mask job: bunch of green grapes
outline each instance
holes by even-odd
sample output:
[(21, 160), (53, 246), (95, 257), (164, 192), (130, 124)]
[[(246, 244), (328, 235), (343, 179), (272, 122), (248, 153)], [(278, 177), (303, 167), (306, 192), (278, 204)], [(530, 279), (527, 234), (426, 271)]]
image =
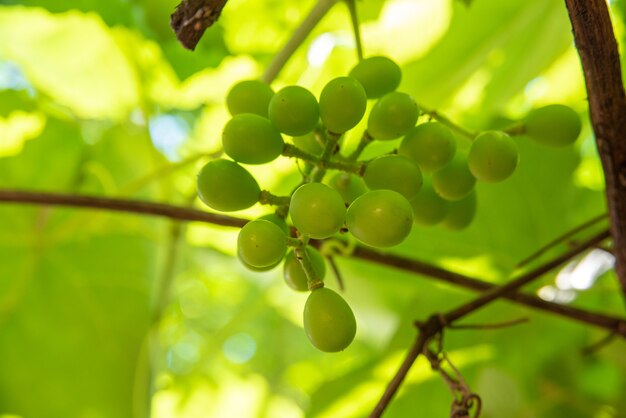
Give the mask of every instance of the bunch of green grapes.
[[(430, 112), (421, 111), (412, 95), (397, 90), (401, 80), (401, 68), (389, 58), (378, 56), (363, 59), (347, 75), (330, 80), (317, 97), (304, 87), (292, 85), (275, 92), (270, 86), (258, 80), (245, 80), (232, 87), (225, 101), (232, 117), (223, 128), (222, 143), (226, 157), (209, 161), (201, 170), (197, 179), (198, 196), (211, 208), (223, 212), (244, 210), (258, 203), (277, 206), (274, 212), (248, 222), (240, 231), (237, 242), (237, 254), (243, 265), (254, 271), (267, 271), (282, 264), (285, 283), (294, 290), (311, 292), (304, 307), (303, 323), (306, 334), (314, 346), (325, 352), (342, 351), (350, 345), (356, 335), (356, 320), (351, 308), (339, 294), (323, 286), (326, 273), (325, 257), (311, 244), (347, 233), (362, 243), (379, 249), (401, 244), (410, 234), (414, 224), (433, 225), (440, 223), (451, 229), (463, 229), (471, 223), (476, 211), (475, 181), (496, 182), (509, 178), (518, 164), (518, 152), (514, 140), (504, 131), (485, 131), (474, 137), (470, 146), (462, 149), (447, 120), (436, 121)], [(563, 105), (538, 109), (530, 114), (519, 131), (550, 145), (566, 145), (576, 139), (580, 130), (578, 115)], [(261, 187), (244, 165), (269, 164), (281, 155), (300, 160), (304, 165), (302, 182), (287, 196), (276, 196)], [(367, 160), (360, 159), (361, 152), (371, 141), (398, 141), (397, 151)], [(359, 124), (366, 117), (367, 127), (358, 146), (348, 156), (343, 153), (343, 135)], [(367, 100), (375, 100), (366, 116)], [(417, 124), (421, 115), (427, 119)]]

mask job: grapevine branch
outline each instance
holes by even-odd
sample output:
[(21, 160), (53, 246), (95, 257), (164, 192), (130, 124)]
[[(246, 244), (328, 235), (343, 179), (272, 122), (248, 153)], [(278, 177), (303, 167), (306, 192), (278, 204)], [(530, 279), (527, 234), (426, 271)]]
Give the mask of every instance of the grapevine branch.
[[(211, 213), (194, 209), (146, 201), (108, 198), (101, 197), (15, 190), (0, 190), (0, 202), (19, 204), (32, 204), (86, 208), (158, 216), (181, 221), (194, 221), (238, 228), (242, 227), (249, 220), (241, 218)], [(454, 285), (481, 292), (491, 291), (497, 287), (493, 284), (443, 269), (433, 265), (391, 254), (382, 254), (363, 247), (356, 247), (351, 257), (415, 273)], [(517, 303), (558, 315), (583, 323), (605, 329), (626, 338), (626, 319), (623, 319), (572, 307), (548, 302), (527, 294), (511, 292), (501, 296)], [(570, 250), (568, 257), (575, 257)]]
[(418, 325), (419, 331), (419, 336), (394, 377), (390, 382), (378, 403), (369, 418), (380, 417), (390, 402), (404, 380), (410, 369), (420, 354), (424, 353), (428, 342), (441, 333), (446, 327), (476, 311), (490, 303), (528, 284), (591, 247), (606, 239), (609, 235), (608, 231), (602, 231), (571, 250), (557, 257), (543, 265), (501, 286), (497, 286), (483, 293), (476, 298), (442, 315), (433, 315), (424, 323)]
[(339, 0), (318, 0), (309, 13), (301, 23), (299, 27), (294, 31), (291, 37), (283, 47), (274, 57), (272, 61), (261, 78), (265, 82), (269, 84), (276, 78), (289, 59), (305, 40), (319, 22), (337, 2)]
[(599, 154), (602, 162), (606, 184), (606, 194), (614, 252), (616, 259), (616, 272), (626, 297), (626, 141), (624, 137), (626, 130), (626, 96), (623, 85), (618, 49), (608, 9), (606, 0), (565, 0), (572, 26), (575, 43), (581, 60), (588, 96), (590, 114)]

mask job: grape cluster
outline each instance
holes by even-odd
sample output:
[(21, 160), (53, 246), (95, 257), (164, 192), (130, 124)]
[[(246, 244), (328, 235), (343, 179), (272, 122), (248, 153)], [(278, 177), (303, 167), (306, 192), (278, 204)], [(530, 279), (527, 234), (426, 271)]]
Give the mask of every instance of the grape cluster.
[[(351, 308), (339, 294), (324, 287), (325, 258), (311, 243), (348, 232), (365, 245), (382, 248), (398, 245), (406, 239), (415, 224), (426, 226), (440, 224), (452, 230), (467, 228), (476, 213), (475, 181), (500, 182), (511, 176), (517, 167), (519, 157), (515, 141), (505, 131), (486, 131), (475, 136), (469, 147), (457, 140), (451, 122), (419, 107), (412, 95), (397, 90), (401, 80), (401, 68), (389, 58), (378, 56), (362, 60), (346, 76), (335, 78), (326, 84), (318, 98), (303, 86), (287, 86), (275, 93), (269, 85), (257, 80), (245, 80), (231, 87), (225, 102), (232, 116), (222, 130), (223, 151), (231, 159), (221, 158), (210, 161), (200, 171), (197, 180), (198, 195), (209, 207), (222, 212), (243, 210), (257, 203), (275, 205), (276, 211), (249, 222), (240, 231), (237, 242), (237, 254), (242, 264), (254, 271), (267, 271), (283, 263), (284, 281), (293, 290), (310, 292), (303, 314), (304, 329), (312, 344), (324, 352), (344, 351), (356, 334), (356, 320)], [(580, 133), (581, 125), (577, 114), (566, 106), (552, 105), (533, 110), (516, 130), (549, 146), (570, 145)], [(303, 182), (288, 196), (275, 196), (260, 187), (257, 181), (243, 165), (268, 164), (281, 155), (304, 161)], [(343, 135), (359, 124), (366, 114), (368, 100), (375, 100), (367, 117), (367, 127), (357, 148), (347, 156), (341, 152)], [(396, 151), (368, 160), (359, 160), (361, 153), (371, 141), (399, 141)], [(293, 137), (286, 143), (283, 135)], [(326, 179), (329, 169), (334, 172)]]

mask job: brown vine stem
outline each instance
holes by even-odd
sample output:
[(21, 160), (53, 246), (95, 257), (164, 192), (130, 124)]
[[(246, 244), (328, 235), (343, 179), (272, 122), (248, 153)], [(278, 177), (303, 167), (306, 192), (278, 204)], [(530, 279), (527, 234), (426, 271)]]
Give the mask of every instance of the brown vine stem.
[(548, 251), (558, 245), (566, 241), (575, 235), (593, 226), (606, 219), (607, 219), (607, 214), (603, 214), (589, 220), (586, 222), (570, 230), (546, 244), (524, 259), (517, 263), (516, 267), (519, 268), (528, 264), (540, 257)]
[[(356, 247), (351, 257), (414, 273), (418, 273), (428, 278), (476, 291), (484, 292), (498, 287), (493, 284), (434, 266), (417, 260), (401, 257), (391, 254), (382, 254), (363, 247)], [(549, 302), (530, 295), (517, 293), (504, 294), (503, 298), (540, 310), (561, 316), (611, 331), (617, 330), (622, 324), (626, 324), (626, 320), (569, 306)]]
[(0, 201), (14, 203), (26, 203), (57, 206), (79, 207), (97, 209), (103, 209), (109, 211), (137, 213), (188, 221), (196, 221), (231, 227), (241, 227), (249, 221), (246, 219), (211, 213), (199, 210), (159, 203), (136, 200), (110, 198), (79, 195), (71, 195), (56, 193), (35, 192), (16, 190), (0, 190)]
[[(194, 221), (239, 228), (248, 223), (247, 219), (211, 213), (199, 210), (153, 202), (55, 193), (0, 189), (0, 202), (16, 204), (38, 204), (42, 205), (86, 208), (157, 216), (185, 221)], [(410, 272), (472, 290), (484, 292), (497, 287), (493, 284), (443, 269), (433, 265), (391, 254), (383, 254), (358, 246), (350, 256), (366, 261)], [(551, 303), (530, 295), (511, 292), (502, 297), (518, 303), (613, 332), (626, 328), (626, 320), (569, 306)]]
[(624, 137), (626, 130), (626, 96), (623, 85), (619, 53), (606, 0), (565, 0), (572, 26), (575, 42), (581, 61), (586, 84), (591, 120), (600, 157), (602, 162), (606, 184), (606, 195), (611, 223), (610, 228), (614, 244), (614, 252), (616, 259), (616, 272), (626, 297), (626, 141)]
[(379, 418), (390, 403), (414, 363), (426, 347), (427, 343), (435, 336), (442, 332), (444, 328), (500, 298), (524, 286), (574, 257), (605, 239), (609, 237), (608, 231), (603, 231), (590, 238), (571, 250), (559, 256), (537, 268), (511, 281), (504, 285), (495, 287), (467, 303), (442, 315), (433, 315), (424, 323), (419, 326), (419, 335), (415, 343), (408, 353), (393, 379), (390, 382), (378, 403), (369, 418)]

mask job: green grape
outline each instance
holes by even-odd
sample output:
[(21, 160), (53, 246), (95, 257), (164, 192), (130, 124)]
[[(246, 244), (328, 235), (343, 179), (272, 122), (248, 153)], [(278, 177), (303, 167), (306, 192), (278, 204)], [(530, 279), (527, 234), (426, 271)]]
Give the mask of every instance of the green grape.
[(525, 133), (532, 139), (549, 146), (557, 147), (570, 145), (577, 139), (581, 131), (581, 121), (577, 113), (571, 108), (567, 106), (559, 104), (554, 104), (532, 110), (527, 116), (524, 123), (525, 127)]
[(401, 243), (410, 233), (413, 221), (413, 210), (407, 199), (397, 192), (390, 190), (375, 190), (367, 193), (358, 198), (348, 207), (346, 219), (348, 230), (359, 240), (368, 245), (376, 247), (389, 247)]
[(269, 213), (258, 218), (263, 220), (267, 220), (275, 224), (281, 228), (285, 233), (288, 236), (290, 231), (289, 227), (284, 219), (276, 214), (277, 213)]
[(263, 164), (274, 160), (282, 151), (284, 147), (284, 143), (281, 135), (271, 123), (268, 119), (254, 114), (246, 113), (242, 113), (234, 116), (225, 126), (223, 130), (222, 137), (223, 146), (225, 153), (236, 161), (247, 164)]
[(242, 258), (241, 253), (238, 248), (237, 255), (239, 260), (242, 265), (247, 269), (254, 272), (264, 272), (269, 271), (277, 267), (282, 261), (283, 260), (279, 260), (275, 263), (271, 265), (264, 267), (256, 267), (249, 264)]
[(411, 96), (405, 93), (397, 92), (391, 92), (379, 99), (370, 112), (368, 120), (368, 133), (374, 138), (380, 140), (391, 140), (399, 137), (403, 135), (410, 129), (415, 126), (419, 114), (419, 110), (416, 102)]
[(226, 104), (231, 115), (246, 113), (252, 113), (267, 118), (268, 114), (268, 109), (269, 103), (274, 93), (269, 85), (259, 80), (245, 80), (239, 82), (232, 86), (226, 97)]
[(266, 220), (258, 219), (249, 222), (243, 226), (239, 233), (237, 242), (238, 248), (238, 253), (241, 259), (246, 264), (258, 268), (264, 268), (274, 265), (282, 260), (287, 250), (287, 236), (283, 230), (275, 224)]
[(393, 91), (399, 86), (401, 78), (401, 69), (395, 62), (388, 58), (383, 56), (373, 56), (362, 60), (350, 71), (349, 75), (357, 80), (362, 84), (369, 99), (382, 97), (384, 95)]
[(197, 178), (197, 188), (198, 194), (201, 200), (210, 207), (216, 210), (225, 212), (243, 210), (253, 205), (258, 201), (260, 193), (260, 187), (252, 175), (244, 168), (238, 164), (232, 161), (223, 159), (217, 159), (208, 162), (200, 171)]
[(319, 118), (319, 107), (315, 96), (308, 90), (299, 86), (289, 86), (284, 88), (275, 94), (270, 101), (268, 111), (269, 118), (276, 128), (282, 133), (293, 136), (297, 136), (304, 135), (312, 131), (317, 125)]
[(396, 155), (386, 155), (377, 158), (368, 163), (363, 178), (370, 190), (383, 189), (393, 190), (401, 194), (408, 199), (410, 199), (417, 194), (422, 186), (423, 181), (421, 171), (417, 165), (410, 160), (402, 156)]
[(362, 178), (352, 174), (343, 172), (338, 172), (329, 180), (329, 185), (340, 193), (345, 203), (350, 204), (358, 197), (367, 192), (367, 188)]
[(318, 137), (315, 130), (304, 135), (292, 137), (293, 144), (299, 148), (309, 153), (319, 157), (323, 152), (324, 147), (323, 143), (318, 140)]
[(432, 177), (433, 186), (436, 192), (444, 199), (452, 201), (459, 200), (468, 195), (473, 190), (476, 180), (469, 169), (467, 161), (467, 156), (459, 153), (457, 153), (450, 163), (441, 169), (435, 172)]
[(454, 135), (448, 127), (438, 122), (427, 122), (419, 125), (408, 131), (404, 137), (398, 149), (398, 153), (412, 160), (425, 172), (431, 173), (443, 167), (451, 161), (455, 154), (456, 150), (456, 140)]
[[(283, 273), (284, 280), (289, 287), (298, 291), (304, 291), (308, 290), (308, 279), (306, 274), (295, 254), (294, 250), (290, 250), (287, 254), (285, 258)], [(312, 265), (314, 271), (316, 275), (316, 279), (323, 280), (326, 273), (326, 267), (324, 258), (318, 250), (310, 246), (306, 246), (306, 250)]]
[(447, 215), (449, 208), (450, 202), (440, 197), (435, 191), (431, 181), (428, 177), (424, 177), (424, 181), (422, 189), (410, 200), (411, 205), (413, 209), (413, 218), (415, 223), (424, 226), (431, 226), (440, 223)]
[(338, 232), (344, 223), (346, 211), (343, 199), (337, 191), (322, 183), (309, 183), (301, 186), (294, 192), (291, 198), (289, 210), (293, 224), (301, 233), (316, 239), (324, 239)]
[(320, 95), (319, 104), (320, 117), (326, 128), (331, 132), (338, 134), (344, 133), (357, 125), (360, 121), (365, 113), (367, 102), (365, 91), (359, 82), (353, 78), (349, 77), (339, 77), (330, 81), (323, 89)]
[(471, 173), (479, 180), (489, 182), (498, 182), (506, 179), (514, 172), (518, 162), (518, 156), (517, 145), (506, 133), (497, 131), (488, 131), (482, 133), (475, 138), (470, 148), (467, 161)]
[(442, 224), (445, 227), (452, 230), (460, 230), (469, 226), (473, 220), (476, 212), (476, 195), (473, 190), (469, 195), (459, 201), (449, 202), (449, 210)]
[(307, 300), (304, 308), (303, 319), (304, 329), (308, 338), (315, 347), (324, 352), (337, 352), (342, 351), (350, 345), (356, 334), (356, 319), (351, 309), (344, 299), (338, 294), (332, 290), (325, 288), (319, 288), (312, 291)]

